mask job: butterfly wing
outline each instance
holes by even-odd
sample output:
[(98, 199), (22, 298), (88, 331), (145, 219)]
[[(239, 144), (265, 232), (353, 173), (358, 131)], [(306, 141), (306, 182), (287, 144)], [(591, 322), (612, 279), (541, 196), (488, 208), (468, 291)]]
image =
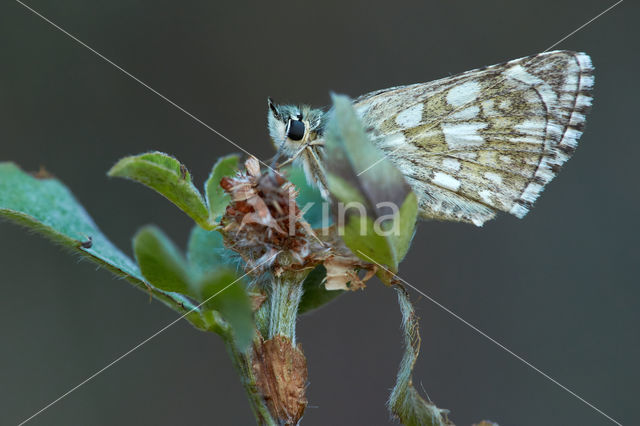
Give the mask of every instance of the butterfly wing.
[[(371, 134), (375, 143), (403, 173), (418, 196), (421, 216), (425, 218), (470, 222), (480, 226), (501, 210), (521, 218), (525, 216), (546, 184), (552, 180), (562, 165), (570, 158), (582, 133), (586, 113), (591, 104), (591, 91), (594, 80), (589, 55), (567, 51), (555, 51), (515, 60), (431, 82), (392, 88), (370, 93), (355, 100), (354, 105)], [(364, 173), (376, 173), (374, 165)]]

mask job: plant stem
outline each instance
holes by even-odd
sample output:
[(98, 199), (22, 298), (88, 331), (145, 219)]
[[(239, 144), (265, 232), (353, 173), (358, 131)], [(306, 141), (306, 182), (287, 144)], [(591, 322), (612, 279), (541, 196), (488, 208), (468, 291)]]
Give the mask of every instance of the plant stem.
[(303, 282), (308, 272), (286, 272), (277, 277), (271, 277), (270, 281), (263, 285), (263, 290), (269, 295), (255, 315), (258, 334), (250, 359), (250, 372), (255, 379), (255, 385), (273, 418), (281, 425), (297, 425), (305, 410), (307, 403), (305, 392), (307, 384), (307, 372), (306, 359), (296, 340), (295, 330), (298, 308), (303, 292)]
[(273, 418), (256, 384), (256, 380), (251, 367), (251, 361), (246, 355), (239, 352), (231, 339), (226, 339), (226, 347), (234, 365), (240, 376), (241, 382), (248, 397), (249, 403), (254, 414), (258, 425), (271, 426), (278, 426), (278, 424)]
[(289, 338), (294, 346), (296, 345), (296, 338), (295, 329), (299, 304), (303, 293), (302, 282), (307, 274), (291, 273), (281, 277), (274, 278), (269, 299), (269, 314), (268, 337), (270, 340), (276, 336), (281, 336)]
[(302, 284), (308, 271), (282, 274), (265, 283), (263, 289), (269, 295), (255, 314), (256, 325), (258, 331), (253, 347), (245, 353), (240, 352), (234, 344), (232, 338), (225, 339), (227, 350), (239, 375), (258, 425), (263, 426), (273, 426), (297, 424), (307, 403), (304, 394), (307, 376), (306, 360), (296, 342), (295, 330), (298, 308), (303, 292)]

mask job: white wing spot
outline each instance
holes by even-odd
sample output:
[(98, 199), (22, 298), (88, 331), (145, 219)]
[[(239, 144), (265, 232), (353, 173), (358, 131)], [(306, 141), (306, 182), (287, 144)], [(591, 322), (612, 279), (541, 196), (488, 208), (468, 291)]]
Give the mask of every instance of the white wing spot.
[(590, 106), (591, 106), (592, 101), (592, 97), (581, 94), (578, 94), (575, 101), (576, 107), (582, 109), (586, 108)]
[(594, 82), (594, 76), (582, 76), (580, 82), (581, 86), (584, 88), (590, 88), (593, 86)]
[(377, 144), (378, 147), (383, 148), (392, 148), (400, 146), (407, 145), (405, 136), (402, 132), (398, 132), (390, 135), (384, 138), (379, 142)]
[(543, 137), (545, 133), (545, 129), (546, 123), (541, 119), (529, 119), (531, 120), (526, 120), (514, 126), (514, 129), (518, 131), (527, 135), (534, 136)]
[(443, 167), (451, 171), (452, 171), (456, 172), (460, 170), (461, 165), (459, 161), (455, 159), (449, 158), (445, 158), (442, 162)]
[(488, 204), (489, 205), (493, 205), (491, 198), (492, 193), (490, 191), (486, 190), (483, 190), (478, 193), (482, 199), (484, 203)]
[(527, 143), (539, 145), (542, 144), (543, 140), (539, 135), (539, 137), (529, 136), (525, 136), (523, 137), (513, 137), (509, 140), (512, 142)]
[(486, 219), (483, 218), (473, 217), (472, 216), (471, 220), (474, 225), (480, 227), (482, 227)]
[(566, 77), (565, 86), (565, 90), (571, 90), (575, 91), (578, 84), (578, 75), (580, 75), (576, 72), (575, 74), (568, 74)]
[(507, 99), (500, 101), (499, 108), (506, 110), (510, 108), (511, 106), (511, 101)]
[(502, 178), (499, 174), (491, 172), (485, 172), (484, 175), (485, 178), (498, 185), (502, 184)]
[(509, 77), (533, 86), (543, 83), (543, 80), (527, 72), (523, 66), (519, 65), (515, 65), (507, 70), (504, 74)]
[(457, 179), (448, 174), (440, 172), (436, 172), (432, 181), (435, 184), (454, 191), (458, 190), (461, 184), (461, 182)]
[(513, 204), (513, 205), (509, 212), (510, 213), (521, 219), (522, 218), (528, 213), (528, 209), (525, 207), (521, 205), (516, 203), (517, 204)]
[(543, 186), (539, 184), (532, 182), (527, 186), (521, 196), (521, 200), (522, 199), (531, 203), (534, 203), (543, 188)]
[(448, 103), (455, 107), (463, 105), (472, 101), (476, 99), (480, 91), (480, 84), (475, 81), (469, 81), (462, 84), (453, 87), (449, 91), (446, 97)]
[(445, 137), (445, 140), (450, 149), (455, 149), (473, 146), (479, 146), (485, 143), (484, 138), (478, 134), (478, 130), (482, 129), (488, 126), (488, 123), (473, 123), (451, 124), (442, 123), (441, 127)]
[(467, 120), (472, 119), (478, 116), (480, 109), (478, 106), (473, 106), (466, 108), (459, 111), (453, 114), (451, 114), (450, 119), (459, 120)]
[(419, 103), (400, 112), (396, 117), (395, 122), (400, 126), (406, 128), (414, 127), (421, 123), (422, 119), (423, 103)]

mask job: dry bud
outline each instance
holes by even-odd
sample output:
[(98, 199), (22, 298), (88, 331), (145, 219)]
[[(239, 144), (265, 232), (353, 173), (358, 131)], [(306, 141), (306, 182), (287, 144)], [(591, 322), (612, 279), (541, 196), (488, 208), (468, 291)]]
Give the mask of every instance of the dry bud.
[(323, 243), (316, 238), (306, 221), (302, 218), (302, 214), (295, 200), (298, 194), (294, 186), (278, 173), (262, 173), (257, 159), (250, 157), (245, 164), (246, 171), (238, 173), (235, 177), (226, 177), (222, 179), (221, 186), (231, 197), (231, 201), (222, 219), (223, 229), (227, 246), (240, 254), (246, 262), (249, 270), (261, 265), (262, 270), (270, 268), (278, 274), (287, 269), (297, 270), (310, 267), (319, 262), (314, 255), (327, 251)]

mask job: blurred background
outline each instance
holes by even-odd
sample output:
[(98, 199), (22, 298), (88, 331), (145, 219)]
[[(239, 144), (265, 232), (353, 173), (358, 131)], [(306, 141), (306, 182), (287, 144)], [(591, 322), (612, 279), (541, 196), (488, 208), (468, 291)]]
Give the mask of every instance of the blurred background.
[[(628, 0), (556, 47), (589, 52), (596, 67), (595, 102), (577, 152), (524, 220), (504, 215), (480, 228), (456, 223), (422, 223), (399, 275), (625, 425), (640, 424), (637, 402), (640, 385), (640, 321), (638, 160), (640, 153), (637, 127), (638, 5)], [(30, 0), (29, 5), (263, 160), (274, 154), (266, 132), (266, 98), (325, 106), (331, 90), (353, 96), (394, 85), (427, 81), (542, 51), (605, 9), (612, 1), (563, 1), (277, 2)], [(113, 242), (131, 255), (130, 238), (141, 224), (156, 223), (183, 247), (193, 223), (166, 200), (138, 184), (106, 178), (105, 172), (122, 156), (153, 150), (169, 151), (187, 165), (200, 187), (217, 157), (238, 150), (18, 4), (7, 0), (0, 5), (0, 161), (13, 160), (29, 171), (43, 166), (68, 185)], [(125, 283), (9, 223), (0, 223), (0, 259), (2, 302), (0, 310), (0, 423), (15, 425), (177, 317), (175, 313)], [(32, 425), (250, 425), (254, 421), (242, 389), (220, 339), (180, 322), (33, 420)], [(422, 351), (413, 379), (460, 426), (488, 418), (504, 425), (605, 425), (613, 423), (424, 298), (412, 293), (422, 324)], [(385, 405), (401, 356), (400, 315), (394, 292), (375, 281), (364, 291), (343, 296), (299, 321), (299, 337), (308, 360), (310, 380), (304, 425), (391, 425)]]

